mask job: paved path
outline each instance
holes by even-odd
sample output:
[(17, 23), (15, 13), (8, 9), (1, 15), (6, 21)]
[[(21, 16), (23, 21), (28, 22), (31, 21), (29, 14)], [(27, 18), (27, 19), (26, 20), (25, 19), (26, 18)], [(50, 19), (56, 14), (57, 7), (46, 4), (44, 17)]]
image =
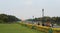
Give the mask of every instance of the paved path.
[(56, 26), (58, 25), (54, 26), (52, 27), (54, 28), (60, 28), (60, 26)]

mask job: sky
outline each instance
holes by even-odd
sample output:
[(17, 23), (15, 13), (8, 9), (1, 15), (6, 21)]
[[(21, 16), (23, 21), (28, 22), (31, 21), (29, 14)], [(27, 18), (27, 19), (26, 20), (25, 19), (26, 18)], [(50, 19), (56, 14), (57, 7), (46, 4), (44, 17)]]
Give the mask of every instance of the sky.
[(0, 0), (0, 14), (4, 14), (13, 15), (20, 19), (26, 20), (25, 19), (33, 18), (33, 16), (36, 17), (42, 17), (42, 9), (44, 9), (44, 14), (45, 16), (49, 16), (53, 17), (56, 16), (60, 16), (60, 0)]

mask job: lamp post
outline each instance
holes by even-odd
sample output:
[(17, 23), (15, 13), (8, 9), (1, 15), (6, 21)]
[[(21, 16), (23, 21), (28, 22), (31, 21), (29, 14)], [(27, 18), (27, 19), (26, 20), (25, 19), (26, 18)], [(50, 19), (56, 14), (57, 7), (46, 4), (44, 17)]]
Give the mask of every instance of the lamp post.
[(32, 23), (34, 23), (34, 15), (33, 17), (32, 15), (33, 19)]

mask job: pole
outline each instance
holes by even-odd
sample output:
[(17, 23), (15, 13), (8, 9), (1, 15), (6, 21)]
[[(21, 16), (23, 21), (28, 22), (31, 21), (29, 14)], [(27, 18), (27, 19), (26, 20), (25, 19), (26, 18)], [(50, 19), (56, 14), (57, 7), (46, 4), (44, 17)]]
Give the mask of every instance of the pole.
[(44, 9), (42, 9), (42, 17), (44, 17)]
[(32, 16), (33, 18), (32, 25), (34, 22), (34, 16)]
[(44, 24), (44, 9), (42, 9), (42, 21)]

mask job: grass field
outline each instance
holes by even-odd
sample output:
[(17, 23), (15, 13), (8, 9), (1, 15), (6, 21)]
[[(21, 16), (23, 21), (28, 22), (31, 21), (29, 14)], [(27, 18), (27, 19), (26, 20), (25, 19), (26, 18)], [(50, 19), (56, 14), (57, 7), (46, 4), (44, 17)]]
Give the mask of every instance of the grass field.
[(44, 33), (36, 30), (30, 29), (26, 27), (22, 26), (18, 24), (0, 24), (0, 33)]

